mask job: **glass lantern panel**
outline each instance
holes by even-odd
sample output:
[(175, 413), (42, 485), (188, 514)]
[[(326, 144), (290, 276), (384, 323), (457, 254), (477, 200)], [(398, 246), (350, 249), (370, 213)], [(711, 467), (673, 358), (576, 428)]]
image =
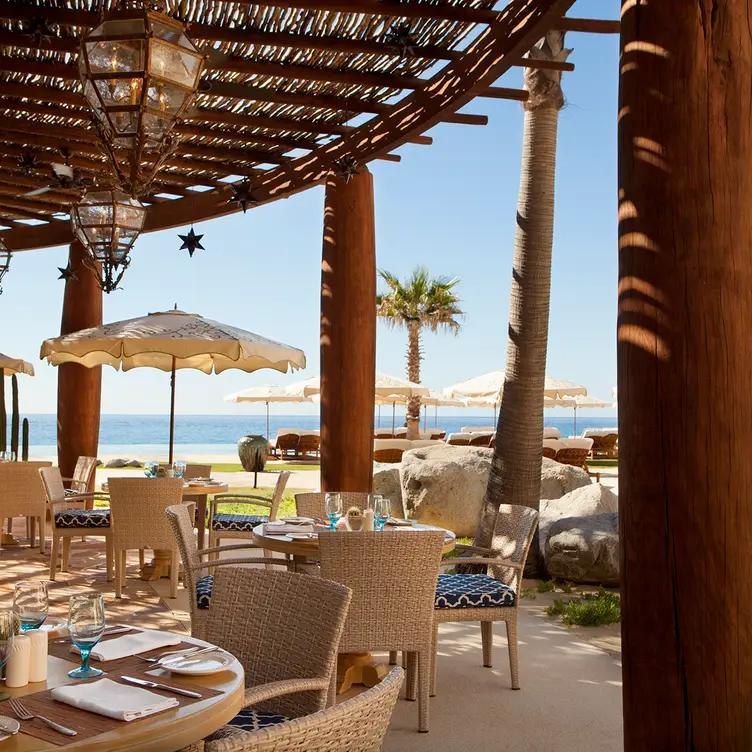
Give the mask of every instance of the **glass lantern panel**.
[(143, 81), (139, 78), (120, 78), (116, 79), (97, 80), (95, 83), (97, 89), (101, 96), (103, 102), (106, 107), (131, 106), (139, 105)]
[(169, 85), (163, 85), (156, 84), (152, 81), (147, 90), (147, 106), (152, 110), (156, 110), (161, 113), (165, 113), (164, 117), (168, 117), (176, 115), (185, 102), (190, 93), (181, 89), (176, 88)]
[(132, 19), (111, 19), (102, 23), (90, 32), (89, 37), (103, 37), (117, 35), (133, 34), (135, 36), (141, 36), (145, 35), (145, 20), (142, 18), (134, 18)]
[(144, 112), (142, 121), (143, 132), (147, 140), (147, 146), (152, 146), (160, 143), (163, 139), (167, 131), (173, 123), (172, 117), (162, 117), (148, 112)]
[(108, 244), (112, 241), (113, 230), (112, 226), (100, 226), (96, 227), (83, 227), (82, 230), (89, 246)]
[(180, 50), (174, 47), (153, 39), (150, 48), (149, 73), (162, 79), (174, 82), (186, 87), (192, 88), (196, 85), (200, 62), (200, 55)]
[(165, 40), (174, 44), (181, 44), (181, 37), (185, 36), (181, 30), (174, 26), (151, 19), (151, 29), (155, 38)]
[(88, 55), (90, 73), (95, 74), (115, 72), (123, 73), (140, 72), (144, 70), (143, 41), (136, 40), (104, 41), (98, 42), (86, 42), (86, 48)]
[(124, 228), (132, 228), (137, 231), (141, 229), (144, 223), (145, 211), (140, 207), (130, 206), (118, 203), (116, 206), (116, 221), (119, 227)]
[(114, 133), (120, 135), (131, 134), (135, 135), (138, 130), (139, 111), (128, 111), (124, 112), (120, 111), (110, 111), (108, 114)]

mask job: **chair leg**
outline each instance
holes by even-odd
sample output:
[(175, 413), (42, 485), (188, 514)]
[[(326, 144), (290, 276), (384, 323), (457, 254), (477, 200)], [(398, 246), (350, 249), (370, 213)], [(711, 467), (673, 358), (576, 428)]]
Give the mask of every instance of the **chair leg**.
[(59, 537), (53, 527), (51, 547), (50, 569), (49, 576), (50, 580), (54, 582), (56, 574), (58, 553)]
[(38, 530), (39, 538), (39, 549), (41, 554), (44, 554), (46, 550), (46, 539), (45, 516), (41, 516), (37, 518), (39, 531)]
[(403, 664), (406, 670), (406, 680), (405, 684), (406, 700), (414, 702), (417, 698), (418, 693), (417, 660), (417, 654), (414, 652), (403, 652)]
[(63, 538), (62, 555), (62, 559), (61, 572), (68, 572), (68, 564), (70, 551), (71, 541), (71, 537), (67, 536)]
[(116, 598), (121, 598), (122, 594), (122, 590), (124, 563), (124, 552), (115, 549), (114, 554), (115, 580), (115, 594)]
[(482, 621), (480, 625), (481, 628), (483, 659), (483, 666), (486, 667), (491, 668), (493, 664), (492, 660), (493, 646), (493, 623), (489, 621)]
[(179, 563), (180, 561), (178, 552), (176, 551), (172, 553), (172, 558), (170, 572), (170, 598), (174, 599), (177, 597), (179, 573)]
[(434, 624), (433, 639), (431, 654), (432, 658), (431, 664), (430, 683), (430, 691), (429, 693), (431, 697), (435, 696), (436, 692), (437, 661), (438, 659), (438, 629), (439, 625), (436, 621)]
[(429, 698), (430, 680), (430, 651), (423, 651), (416, 654), (417, 659), (418, 689), (418, 698), (419, 732), (426, 733), (429, 731), (429, 706), (430, 702)]
[(516, 613), (514, 619), (506, 622), (509, 657), (512, 689), (515, 690), (520, 690), (519, 675), (518, 642)]
[(145, 565), (145, 550), (143, 549), (139, 549), (139, 566), (142, 570), (143, 569)]
[(37, 517), (26, 517), (27, 525), (27, 534), (29, 539), (29, 543), (30, 549), (34, 547), (36, 536), (36, 525)]
[(393, 665), (391, 666), (397, 665), (398, 655), (398, 651), (389, 651), (389, 665)]
[(7, 532), (9, 535), (13, 533), (12, 532), (13, 518), (7, 518)]
[(330, 683), (327, 696), (327, 707), (332, 707), (336, 704), (337, 686), (337, 669), (336, 664), (331, 675)]
[(108, 583), (113, 580), (114, 559), (113, 550), (113, 542), (112, 537), (109, 535), (105, 537), (106, 553), (106, 576)]

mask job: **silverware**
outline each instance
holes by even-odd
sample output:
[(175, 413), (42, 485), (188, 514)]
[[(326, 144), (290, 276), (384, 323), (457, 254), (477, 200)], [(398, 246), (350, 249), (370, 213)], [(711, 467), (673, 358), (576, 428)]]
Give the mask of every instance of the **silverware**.
[(176, 650), (164, 652), (156, 656), (151, 657), (138, 654), (134, 654), (135, 657), (146, 662), (153, 663), (157, 662), (166, 657), (175, 655), (192, 654), (200, 650), (198, 646), (191, 648), (187, 648), (183, 650)]
[[(120, 634), (132, 631), (138, 631), (131, 627), (121, 626), (106, 629), (103, 633), (103, 637), (113, 635)], [(53, 641), (54, 644), (71, 643), (71, 636), (59, 639)]]
[(32, 714), (18, 699), (11, 699), (9, 703), (13, 711), (20, 720), (25, 721), (29, 721), (35, 718), (43, 722), (53, 729), (67, 736), (76, 736), (77, 732), (74, 730), (61, 725), (43, 716)]
[(165, 690), (180, 695), (192, 698), (199, 699), (203, 696), (199, 693), (168, 685), (127, 676), (121, 676), (120, 678), (124, 681), (139, 686)]
[(14, 718), (6, 716), (0, 716), (0, 731), (4, 734), (8, 734), (12, 735), (18, 733), (20, 729), (20, 723)]

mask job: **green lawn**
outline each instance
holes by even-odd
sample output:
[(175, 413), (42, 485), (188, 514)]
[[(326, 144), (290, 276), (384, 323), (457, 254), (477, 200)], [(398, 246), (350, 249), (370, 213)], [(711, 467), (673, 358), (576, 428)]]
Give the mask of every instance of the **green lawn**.
[[(318, 464), (282, 463), (266, 464), (266, 472), (297, 471), (319, 471), (320, 467)], [(214, 463), (212, 466), (212, 472), (244, 472), (241, 463)]]
[(618, 467), (618, 459), (588, 459), (586, 464), (590, 467)]

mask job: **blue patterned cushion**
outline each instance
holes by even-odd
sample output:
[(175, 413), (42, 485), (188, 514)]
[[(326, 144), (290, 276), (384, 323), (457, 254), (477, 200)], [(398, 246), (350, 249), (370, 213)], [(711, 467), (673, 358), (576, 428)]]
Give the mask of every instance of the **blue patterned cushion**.
[(70, 509), (55, 513), (55, 525), (59, 528), (110, 528), (110, 509), (95, 509), (91, 510), (83, 509)]
[(198, 580), (196, 584), (196, 589), (197, 607), (200, 609), (209, 609), (213, 587), (213, 575), (208, 575)]
[(244, 708), (231, 720), (229, 721), (228, 725), (250, 732), (259, 730), (274, 725), (286, 722), (288, 718), (281, 715), (259, 711), (252, 708)]
[(211, 522), (211, 529), (215, 531), (251, 532), (254, 527), (258, 525), (269, 521), (269, 516), (228, 514), (219, 513), (214, 515)]
[(515, 594), (511, 587), (485, 574), (439, 574), (435, 600), (435, 608), (469, 608), (515, 606)]

